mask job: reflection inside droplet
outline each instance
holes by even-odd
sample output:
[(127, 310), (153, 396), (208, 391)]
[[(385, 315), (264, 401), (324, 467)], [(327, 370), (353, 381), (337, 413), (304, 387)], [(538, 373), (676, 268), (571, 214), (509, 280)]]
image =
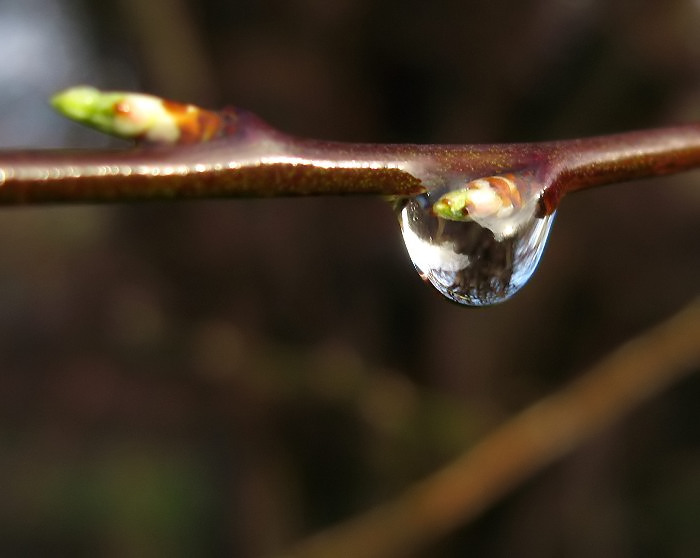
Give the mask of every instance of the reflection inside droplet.
[(430, 282), (436, 289), (449, 299), (464, 305), (481, 306), (499, 303), (509, 298), (527, 282), (539, 262), (554, 215), (539, 216), (539, 186), (528, 173), (520, 173), (468, 180), (456, 178), (450, 180), (441, 188), (401, 201), (397, 206), (404, 242), (414, 265), (423, 279)]

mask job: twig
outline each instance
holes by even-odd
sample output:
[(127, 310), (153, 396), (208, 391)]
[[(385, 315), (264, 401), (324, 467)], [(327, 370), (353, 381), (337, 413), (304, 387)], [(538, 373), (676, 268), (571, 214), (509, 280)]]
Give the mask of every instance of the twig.
[(184, 0), (151, 0), (144, 2), (137, 0), (120, 0), (118, 3), (125, 19), (125, 26), (137, 44), (150, 82), (160, 91), (176, 92), (185, 98), (196, 99), (200, 102), (211, 99), (214, 90), (215, 76), (205, 49), (203, 38), (192, 13), (194, 6)]
[(414, 486), (394, 500), (352, 520), (311, 537), (285, 554), (284, 558), (321, 558), (345, 556), (368, 558), (388, 558), (408, 555), (436, 541), (441, 537), (474, 518), (534, 473), (580, 446), (583, 442), (620, 419), (633, 409), (700, 366), (700, 301), (696, 301), (674, 317), (618, 349), (605, 360), (567, 387), (535, 404), (503, 425), (479, 444), (430, 477)]
[(406, 196), (504, 173), (520, 173), (534, 178), (541, 197), (541, 213), (552, 213), (565, 192), (630, 179), (672, 173), (700, 166), (700, 124), (577, 140), (530, 144), (472, 145), (393, 145), (326, 142), (294, 138), (275, 130), (250, 113), (233, 109), (218, 113), (133, 93), (104, 93), (80, 87), (57, 96), (56, 106), (72, 117), (118, 135), (160, 143), (122, 151), (7, 151), (0, 153), (0, 204), (111, 202), (173, 198), (248, 197), (367, 194), (393, 196)]

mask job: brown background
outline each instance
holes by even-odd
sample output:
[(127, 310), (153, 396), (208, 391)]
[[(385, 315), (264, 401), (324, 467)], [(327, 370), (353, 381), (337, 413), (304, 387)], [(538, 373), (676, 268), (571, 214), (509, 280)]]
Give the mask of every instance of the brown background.
[[(516, 299), (496, 308), (472, 311), (449, 304), (420, 283), (403, 250), (395, 220), (384, 203), (374, 198), (196, 202), (113, 207), (6, 209), (0, 213), (0, 552), (8, 556), (262, 556), (395, 494), (451, 458), (513, 413), (577, 376), (607, 352), (697, 296), (700, 282), (699, 173), (576, 194), (563, 203), (539, 271)], [(285, 131), (312, 137), (351, 141), (486, 142), (568, 138), (700, 119), (700, 3), (687, 0), (555, 0), (446, 2), (345, 0), (256, 1), (174, 0), (2, 0), (0, 4), (0, 142), (4, 147), (120, 145), (55, 117), (44, 105), (49, 93), (75, 83), (145, 91), (213, 107), (234, 104), (252, 110)], [(651, 557), (695, 555), (700, 547), (699, 379), (693, 377), (533, 479), (475, 522), (419, 556)]]

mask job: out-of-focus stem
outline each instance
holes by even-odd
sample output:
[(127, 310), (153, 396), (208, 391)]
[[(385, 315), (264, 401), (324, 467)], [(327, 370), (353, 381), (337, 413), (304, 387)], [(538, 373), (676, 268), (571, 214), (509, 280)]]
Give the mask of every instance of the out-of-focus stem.
[(567, 387), (539, 401), (504, 424), (481, 442), (431, 476), (408, 489), (405, 493), (365, 514), (311, 537), (281, 556), (285, 558), (322, 558), (354, 554), (369, 558), (395, 558), (412, 555), (474, 518), (537, 471), (580, 446), (584, 441), (617, 421), (636, 407), (700, 366), (700, 301), (697, 301), (676, 316), (623, 346), (594, 368)]

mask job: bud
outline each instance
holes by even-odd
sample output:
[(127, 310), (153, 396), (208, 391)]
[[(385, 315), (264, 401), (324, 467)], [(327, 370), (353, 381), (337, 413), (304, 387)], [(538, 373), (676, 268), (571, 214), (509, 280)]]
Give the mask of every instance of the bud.
[(223, 128), (222, 119), (217, 113), (205, 110), (190, 104), (183, 104), (170, 101), (151, 95), (126, 92), (104, 92), (91, 87), (81, 86), (71, 88), (57, 94), (51, 100), (52, 106), (67, 117), (111, 135), (126, 139), (131, 139), (160, 144), (183, 144), (207, 141), (219, 134)]

